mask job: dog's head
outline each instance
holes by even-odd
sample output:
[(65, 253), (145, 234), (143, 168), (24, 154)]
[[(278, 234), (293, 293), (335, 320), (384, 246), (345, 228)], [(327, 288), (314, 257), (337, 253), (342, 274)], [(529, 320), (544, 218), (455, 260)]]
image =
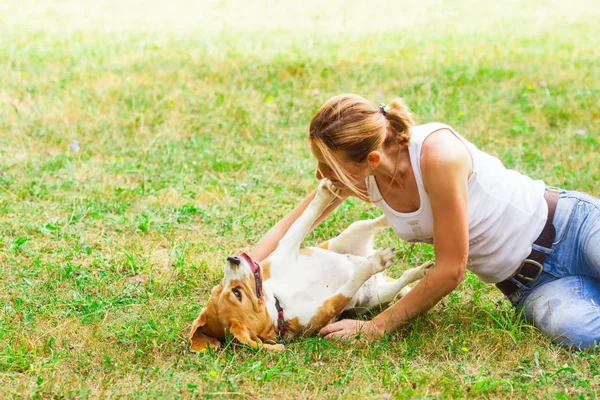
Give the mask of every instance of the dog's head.
[(245, 252), (238, 256), (228, 257), (224, 270), (224, 277), (220, 284), (213, 288), (208, 302), (194, 323), (190, 334), (192, 351), (202, 351), (208, 346), (217, 347), (225, 340), (228, 334), (232, 334), (236, 339), (242, 343), (254, 346), (260, 345), (263, 340), (276, 340), (276, 335), (272, 320), (267, 311), (262, 293), (262, 273), (259, 264), (253, 261)]

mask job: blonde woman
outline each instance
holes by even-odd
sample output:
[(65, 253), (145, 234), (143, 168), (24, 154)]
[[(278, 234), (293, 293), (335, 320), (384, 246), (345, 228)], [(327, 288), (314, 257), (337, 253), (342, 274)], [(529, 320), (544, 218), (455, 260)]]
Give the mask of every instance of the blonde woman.
[[(348, 196), (354, 196), (377, 205), (387, 217), (398, 237), (404, 240), (425, 242), (434, 244), (436, 263), (430, 274), (406, 295), (371, 321), (342, 320), (326, 326), (320, 333), (326, 337), (351, 337), (357, 333), (372, 339), (396, 330), (410, 319), (428, 310), (460, 285), (467, 268), (485, 282), (495, 284), (515, 306), (524, 307), (525, 315), (544, 333), (560, 344), (580, 348), (592, 347), (600, 343), (600, 200), (582, 193), (550, 189), (542, 182), (505, 168), (498, 159), (480, 150), (447, 125), (436, 123), (416, 125), (407, 107), (399, 100), (379, 107), (357, 95), (343, 94), (329, 99), (313, 116), (308, 137), (318, 163), (316, 179), (328, 178), (342, 190), (342, 196), (331, 204), (315, 224), (319, 223)], [(262, 260), (273, 250), (282, 236), (305, 209), (314, 196), (313, 192), (264, 236), (251, 253), (254, 259)]]

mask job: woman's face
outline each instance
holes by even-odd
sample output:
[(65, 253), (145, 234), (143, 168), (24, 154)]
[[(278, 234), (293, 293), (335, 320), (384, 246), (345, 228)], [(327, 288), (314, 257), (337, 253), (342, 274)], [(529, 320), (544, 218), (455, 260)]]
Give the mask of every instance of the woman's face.
[[(339, 165), (343, 172), (345, 177), (354, 185), (361, 185), (369, 174), (370, 170), (366, 162), (358, 164), (347, 160), (347, 158), (342, 150), (332, 151), (338, 161)], [(334, 169), (325, 162), (322, 156), (318, 151), (314, 151), (318, 164), (317, 163), (316, 177), (320, 180), (327, 177), (337, 188), (343, 189), (347, 189), (347, 185), (337, 175)]]

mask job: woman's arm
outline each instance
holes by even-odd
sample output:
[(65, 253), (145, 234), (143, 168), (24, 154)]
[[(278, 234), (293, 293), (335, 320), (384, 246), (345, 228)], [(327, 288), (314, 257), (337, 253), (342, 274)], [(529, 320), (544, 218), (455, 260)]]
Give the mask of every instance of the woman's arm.
[(412, 318), (428, 310), (458, 286), (463, 279), (468, 257), (468, 218), (467, 185), (472, 163), (470, 155), (464, 144), (450, 133), (451, 137), (435, 132), (424, 144), (421, 162), (423, 181), (431, 202), (434, 224), (434, 244), (436, 260), (434, 268), (405, 296), (370, 322), (365, 323), (356, 321), (346, 320), (324, 327), (321, 333), (326, 336), (349, 336), (363, 329), (367, 337), (381, 336), (385, 332), (391, 332), (399, 328)]
[(392, 307), (375, 318), (374, 324), (383, 331), (391, 332), (419, 314), (427, 311), (458, 286), (463, 280), (468, 258), (468, 214), (467, 185), (472, 163), (470, 155), (464, 144), (450, 132), (439, 131), (431, 135), (424, 143), (421, 161), (423, 182), (430, 199), (434, 224), (434, 249), (436, 260), (435, 265), (426, 277), (422, 280), (403, 298)]
[[(261, 239), (250, 252), (250, 256), (255, 260), (262, 261), (274, 251), (280, 241), (291, 226), (302, 214), (316, 195), (316, 189), (310, 194), (300, 203), (286, 216), (270, 229)], [(317, 226), (338, 206), (343, 202), (349, 193), (342, 192), (339, 197), (334, 200), (325, 210), (313, 225), (311, 230)]]

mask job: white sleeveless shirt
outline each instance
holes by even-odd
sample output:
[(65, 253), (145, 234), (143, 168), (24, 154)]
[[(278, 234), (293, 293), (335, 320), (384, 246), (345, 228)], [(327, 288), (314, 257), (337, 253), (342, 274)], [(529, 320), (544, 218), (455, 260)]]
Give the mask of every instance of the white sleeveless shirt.
[(402, 213), (393, 210), (383, 199), (374, 177), (369, 175), (367, 182), (371, 199), (384, 213), (398, 236), (405, 241), (433, 243), (433, 217), (429, 198), (424, 188), (420, 166), (421, 150), (424, 140), (432, 133), (441, 129), (448, 129), (465, 144), (472, 158), (472, 173), (468, 181), (468, 218), (469, 240), (469, 261), (466, 267), (486, 283), (497, 283), (510, 277), (516, 270), (531, 251), (533, 243), (541, 233), (547, 218), (547, 204), (544, 198), (545, 184), (540, 180), (534, 180), (513, 170), (506, 169), (500, 160), (480, 150), (448, 126), (439, 122), (411, 127), (411, 140), (408, 150), (420, 198), (420, 208), (414, 212)]

